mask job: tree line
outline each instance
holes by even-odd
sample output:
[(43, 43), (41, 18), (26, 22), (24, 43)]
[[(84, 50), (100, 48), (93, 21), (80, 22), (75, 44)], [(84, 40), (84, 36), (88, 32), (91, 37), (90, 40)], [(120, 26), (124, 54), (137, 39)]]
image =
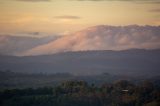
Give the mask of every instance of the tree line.
[(159, 86), (156, 86), (152, 83), (148, 81), (144, 81), (138, 84), (134, 84), (128, 81), (124, 80), (121, 80), (114, 83), (105, 83), (99, 86), (98, 86), (94, 84), (88, 84), (87, 82), (83, 81), (66, 81), (54, 87), (47, 87), (39, 88), (33, 89), (35, 88), (15, 89), (11, 89), (1, 90), (0, 93), (0, 106), (160, 106), (160, 90)]

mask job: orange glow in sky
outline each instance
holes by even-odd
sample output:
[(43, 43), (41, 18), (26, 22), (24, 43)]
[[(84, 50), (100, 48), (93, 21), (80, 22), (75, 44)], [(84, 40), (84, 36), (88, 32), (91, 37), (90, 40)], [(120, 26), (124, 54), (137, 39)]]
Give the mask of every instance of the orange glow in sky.
[(101, 25), (128, 25), (132, 24), (145, 25), (160, 25), (160, 0), (141, 0), (143, 1), (137, 0), (96, 0), (98, 1), (90, 0), (1, 0), (0, 3), (0, 33), (6, 33), (29, 32), (33, 32), (56, 33), (68, 33), (83, 29), (90, 26)]

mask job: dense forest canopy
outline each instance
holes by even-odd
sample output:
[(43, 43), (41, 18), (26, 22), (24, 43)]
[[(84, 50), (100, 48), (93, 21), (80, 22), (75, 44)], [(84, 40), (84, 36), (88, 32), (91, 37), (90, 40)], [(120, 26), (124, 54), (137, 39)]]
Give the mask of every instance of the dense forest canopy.
[(105, 83), (100, 86), (96, 86), (95, 84), (88, 84), (87, 82), (83, 81), (66, 81), (54, 87), (47, 87), (32, 89), (34, 88), (19, 89), (1, 90), (0, 93), (0, 105), (3, 106), (159, 106), (160, 104), (160, 88), (152, 83), (148, 81), (144, 81), (139, 84), (134, 84), (128, 81), (124, 80), (120, 80), (115, 82), (111, 84)]
[(91, 84), (93, 83), (98, 86), (103, 84), (104, 83), (112, 83), (118, 80), (127, 80), (132, 82), (133, 83), (138, 83), (144, 80), (148, 80), (158, 86), (160, 86), (160, 78), (158, 75), (153, 77), (141, 76), (136, 76), (138, 77), (133, 76), (117, 75), (106, 73), (104, 73), (96, 75), (74, 75), (70, 73), (56, 73), (52, 74), (42, 73), (21, 73), (15, 72), (8, 70), (4, 71), (0, 71), (0, 88), (3, 89), (8, 89), (21, 88), (19, 89), (26, 88), (31, 88), (48, 87), (53, 87), (65, 81), (72, 80), (82, 80), (88, 82), (86, 83)]

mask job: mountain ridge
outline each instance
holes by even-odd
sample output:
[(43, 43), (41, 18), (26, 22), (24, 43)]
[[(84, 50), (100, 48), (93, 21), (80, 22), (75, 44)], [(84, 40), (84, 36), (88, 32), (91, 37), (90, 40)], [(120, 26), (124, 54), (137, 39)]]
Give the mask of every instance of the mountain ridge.
[(28, 56), (19, 57), (15, 56), (0, 56), (0, 70), (12, 70), (16, 72), (33, 73), (69, 73), (79, 75), (98, 74), (105, 73), (126, 75), (130, 75), (135, 76), (139, 75), (154, 76), (159, 74), (160, 70), (160, 50), (158, 49), (151, 50), (139, 49), (129, 49), (131, 50), (111, 51), (113, 50), (92, 51), (71, 52), (53, 54), (51, 55)]

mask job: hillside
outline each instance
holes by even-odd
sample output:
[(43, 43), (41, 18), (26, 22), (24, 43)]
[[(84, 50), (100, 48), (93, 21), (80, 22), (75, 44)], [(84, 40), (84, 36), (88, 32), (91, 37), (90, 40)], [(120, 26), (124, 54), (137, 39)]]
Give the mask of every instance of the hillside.
[(108, 50), (100, 51), (88, 51), (70, 52), (60, 53), (52, 55), (31, 56), (18, 57), (14, 56), (0, 56), (0, 70), (11, 70), (15, 72), (38, 73), (68, 73), (81, 75), (99, 74), (107, 72), (107, 73), (114, 74), (126, 75), (139, 76), (141, 75), (146, 76), (154, 76), (159, 74), (160, 72), (160, 50), (158, 49), (151, 50), (137, 49), (129, 49), (131, 50), (113, 51)]

